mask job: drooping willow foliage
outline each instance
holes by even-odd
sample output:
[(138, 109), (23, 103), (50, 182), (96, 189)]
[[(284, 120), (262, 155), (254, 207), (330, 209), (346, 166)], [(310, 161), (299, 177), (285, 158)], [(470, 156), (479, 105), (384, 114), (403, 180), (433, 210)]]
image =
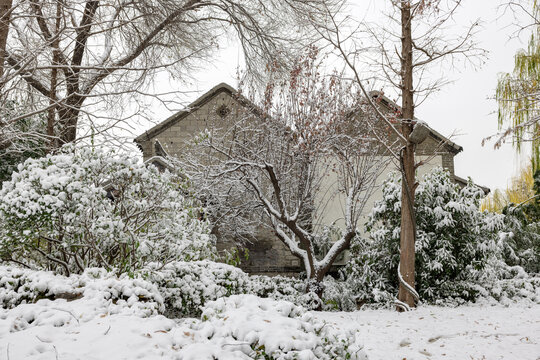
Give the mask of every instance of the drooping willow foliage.
[(504, 189), (496, 189), (490, 193), (487, 197), (483, 199), (480, 208), (481, 211), (487, 210), (491, 212), (502, 213), (505, 208), (510, 205), (515, 206), (520, 204), (524, 205), (533, 200), (535, 195), (535, 173), (532, 168), (532, 164), (529, 164), (521, 169), (518, 174), (509, 181), (508, 186)]
[(538, 21), (540, 13), (540, 4), (534, 0), (533, 5), (534, 29), (526, 50), (520, 50), (515, 56), (515, 65), (513, 73), (504, 73), (499, 79), (496, 93), (496, 97), (499, 105), (498, 114), (499, 129), (503, 130), (500, 137), (494, 147), (500, 146), (506, 138), (511, 138), (514, 146), (519, 152), (525, 143), (531, 143), (533, 171), (540, 168), (540, 50), (540, 22)]

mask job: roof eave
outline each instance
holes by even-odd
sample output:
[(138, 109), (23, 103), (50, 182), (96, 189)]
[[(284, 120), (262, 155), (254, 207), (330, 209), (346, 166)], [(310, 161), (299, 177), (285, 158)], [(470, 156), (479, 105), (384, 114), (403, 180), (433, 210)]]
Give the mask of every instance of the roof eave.
[[(466, 186), (468, 184), (468, 180), (467, 180), (456, 175), (453, 175), (454, 181), (463, 185), (464, 186)], [(491, 191), (492, 190), (488, 187), (476, 184), (473, 181), (473, 184), (479, 187), (483, 191), (485, 195), (488, 195)]]
[(139, 144), (150, 139), (161, 132), (166, 129), (173, 124), (181, 120), (191, 113), (191, 112), (199, 107), (212, 97), (219, 93), (224, 91), (232, 94), (236, 94), (237, 92), (234, 88), (229, 85), (225, 83), (220, 83), (195, 100), (195, 101), (188, 105), (188, 107), (184, 110), (182, 110), (174, 114), (137, 137), (134, 140), (135, 143)]
[[(463, 147), (455, 143), (438, 132), (432, 128), (428, 124), (427, 126), (430, 131), (430, 135), (437, 140), (446, 144), (449, 149), (454, 155), (459, 153), (459, 152), (463, 151)], [(382, 105), (386, 106), (389, 110), (397, 110), (401, 111), (401, 107), (393, 101), (387, 97), (380, 91), (372, 91), (368, 94), (373, 97), (380, 97)]]

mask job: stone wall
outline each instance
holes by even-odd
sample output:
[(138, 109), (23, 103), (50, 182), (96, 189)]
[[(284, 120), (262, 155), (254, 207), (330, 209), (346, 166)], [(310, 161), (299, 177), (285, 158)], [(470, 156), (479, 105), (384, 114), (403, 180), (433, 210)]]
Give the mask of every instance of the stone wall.
[[(299, 259), (293, 255), (290, 251), (273, 233), (270, 229), (265, 228), (260, 230), (256, 235), (256, 241), (250, 242), (239, 243), (222, 239), (218, 242), (217, 247), (220, 253), (226, 250), (230, 251), (236, 248), (239, 250), (240, 263), (239, 267), (246, 272), (253, 274), (278, 275), (290, 276), (294, 275), (303, 270)], [(244, 249), (247, 249), (248, 254), (247, 260), (244, 256)]]
[[(228, 91), (223, 91), (204, 102), (197, 108), (184, 115), (181, 119), (167, 127), (161, 132), (141, 142), (144, 160), (156, 155), (152, 145), (157, 139), (170, 156), (177, 156), (188, 146), (194, 135), (198, 134), (206, 129), (219, 129), (227, 126), (237, 114), (238, 116), (239, 106), (235, 100)], [(230, 109), (231, 113), (225, 117), (221, 117), (217, 112), (223, 106)]]

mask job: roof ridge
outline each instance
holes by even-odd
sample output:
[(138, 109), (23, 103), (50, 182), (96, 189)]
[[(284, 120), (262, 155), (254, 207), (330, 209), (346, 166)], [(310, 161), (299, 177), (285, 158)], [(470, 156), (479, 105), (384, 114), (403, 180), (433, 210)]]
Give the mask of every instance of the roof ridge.
[(180, 120), (199, 106), (203, 103), (208, 99), (221, 91), (227, 91), (233, 94), (238, 94), (238, 90), (237, 90), (225, 82), (222, 82), (217, 85), (213, 87), (202, 95), (198, 97), (185, 108), (173, 114), (164, 120), (160, 122), (151, 128), (135, 138), (134, 141), (136, 143), (147, 140), (169, 127), (176, 122)]

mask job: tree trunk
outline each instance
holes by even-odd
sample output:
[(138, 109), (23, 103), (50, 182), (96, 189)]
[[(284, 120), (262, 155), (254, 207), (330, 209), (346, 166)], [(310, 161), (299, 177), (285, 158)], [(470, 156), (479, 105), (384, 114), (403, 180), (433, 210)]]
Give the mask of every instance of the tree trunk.
[(84, 98), (78, 97), (77, 101), (70, 101), (68, 100), (66, 105), (59, 105), (58, 116), (59, 114), (59, 125), (60, 125), (58, 137), (58, 147), (61, 147), (62, 145), (70, 143), (76, 140), (76, 134), (78, 122), (78, 118), (83, 101)]
[[(400, 268), (403, 279), (413, 288), (415, 287), (415, 230), (414, 205), (415, 164), (414, 161), (414, 144), (410, 143), (408, 140), (413, 127), (412, 120), (414, 119), (413, 78), (412, 40), (411, 25), (411, 11), (409, 1), (404, 0), (401, 2), (402, 48), (401, 70), (402, 100), (402, 134), (407, 140), (402, 152), (402, 192), (400, 250)], [(415, 307), (414, 299), (411, 293), (400, 283), (398, 297), (399, 300), (405, 303), (410, 307)]]
[[(401, 224), (400, 249), (400, 267), (401, 275), (406, 282), (413, 288), (415, 288), (415, 238), (414, 197), (414, 184), (415, 180), (414, 171), (414, 145), (407, 145), (404, 149), (402, 156), (403, 171), (404, 175), (402, 179), (402, 189)], [(414, 299), (411, 293), (400, 283), (398, 297), (399, 300), (405, 303), (410, 307), (415, 307)], [(404, 130), (404, 135), (407, 133)]]
[[(9, 31), (10, 18), (12, 5), (12, 0), (0, 0), (0, 79), (3, 74), (4, 63), (6, 54), (5, 52), (7, 43), (7, 39)], [(3, 87), (3, 83), (4, 82), (0, 83), (0, 88)]]
[(306, 293), (312, 292), (316, 294), (319, 300), (318, 306), (312, 310), (322, 311), (322, 300), (323, 288), (321, 284), (323, 278), (327, 271), (317, 271), (311, 273), (311, 277), (308, 280), (306, 289)]
[(53, 58), (52, 63), (53, 67), (51, 71), (49, 102), (49, 106), (47, 122), (47, 135), (49, 143), (48, 146), (48, 151), (51, 151), (58, 147), (55, 137), (54, 124), (55, 126), (56, 107), (55, 103), (57, 99), (56, 94), (58, 72), (56, 66), (58, 66), (60, 53), (59, 46), (59, 35), (61, 23), (61, 5), (59, 0), (58, 0), (56, 10), (55, 35), (56, 38), (53, 43)]

